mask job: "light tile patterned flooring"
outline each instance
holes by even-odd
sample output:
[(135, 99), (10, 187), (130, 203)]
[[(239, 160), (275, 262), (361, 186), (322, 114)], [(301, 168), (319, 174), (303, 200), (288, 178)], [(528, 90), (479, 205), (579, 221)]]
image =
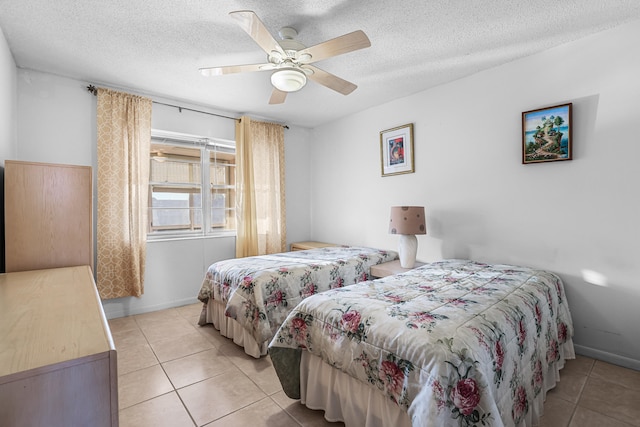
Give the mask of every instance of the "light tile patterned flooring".
[[(325, 420), (322, 411), (310, 410), (284, 394), (268, 357), (257, 359), (248, 356), (230, 340), (221, 336), (211, 325), (200, 327), (196, 324), (202, 307), (200, 303), (177, 308), (109, 320), (118, 355), (120, 426), (187, 427), (199, 426), (218, 427), (250, 426), (255, 427), (342, 426), (342, 423), (331, 423)], [(561, 380), (557, 387), (548, 393), (541, 427), (613, 427), (640, 426), (640, 372), (579, 356), (574, 360), (568, 361), (561, 373)]]

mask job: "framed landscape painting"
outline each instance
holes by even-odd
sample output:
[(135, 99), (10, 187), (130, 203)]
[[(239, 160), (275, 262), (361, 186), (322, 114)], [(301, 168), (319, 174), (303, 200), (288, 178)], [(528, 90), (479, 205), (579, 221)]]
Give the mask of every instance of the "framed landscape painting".
[(569, 103), (525, 112), (522, 113), (522, 164), (558, 161), (572, 159), (572, 104)]
[(380, 132), (380, 143), (382, 176), (387, 176), (406, 173), (412, 173), (415, 171), (414, 166), (413, 141), (413, 124), (408, 124)]

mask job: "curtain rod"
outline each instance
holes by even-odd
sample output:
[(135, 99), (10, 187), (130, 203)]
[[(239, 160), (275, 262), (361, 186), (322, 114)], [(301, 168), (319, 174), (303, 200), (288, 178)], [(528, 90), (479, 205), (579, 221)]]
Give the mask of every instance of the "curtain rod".
[[(236, 121), (241, 119), (237, 118), (199, 110), (198, 110), (180, 106), (164, 103), (152, 100), (153, 103), (157, 104), (171, 107), (176, 108), (181, 112), (184, 110), (210, 115), (218, 117), (230, 119)], [(97, 95), (97, 88), (93, 85), (87, 86), (87, 90), (94, 95)], [(286, 130), (290, 128), (286, 125), (282, 125)]]

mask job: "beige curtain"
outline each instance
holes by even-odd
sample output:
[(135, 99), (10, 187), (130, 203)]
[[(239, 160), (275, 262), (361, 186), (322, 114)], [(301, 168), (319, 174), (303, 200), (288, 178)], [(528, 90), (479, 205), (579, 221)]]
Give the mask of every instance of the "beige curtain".
[(97, 154), (98, 158), (97, 201), (97, 285), (101, 298), (106, 299), (128, 296), (139, 296), (143, 294), (144, 273), (146, 254), (146, 235), (148, 203), (149, 155), (150, 149), (152, 100), (141, 97), (100, 88), (97, 95)]
[(284, 172), (284, 131), (282, 125), (253, 121), (244, 115), (236, 125), (237, 201), (236, 211), (238, 217), (236, 247), (236, 257), (242, 257), (260, 255), (285, 251), (286, 238)]

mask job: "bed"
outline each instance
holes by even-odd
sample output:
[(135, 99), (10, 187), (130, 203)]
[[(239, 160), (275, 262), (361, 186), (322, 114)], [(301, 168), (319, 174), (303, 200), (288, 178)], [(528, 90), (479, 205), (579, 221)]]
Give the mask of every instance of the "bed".
[(316, 293), (370, 279), (370, 266), (397, 259), (397, 252), (357, 246), (337, 246), (218, 261), (209, 267), (197, 298), (205, 304), (199, 320), (200, 325), (211, 323), (222, 335), (233, 339), (235, 343), (243, 347), (246, 353), (257, 358), (266, 354), (268, 344), (279, 326), (291, 309), (303, 299)]
[(573, 325), (561, 279), (551, 272), (516, 266), (496, 264), (491, 265), (467, 260), (444, 260), (425, 265), (404, 273), (325, 292), (303, 300), (287, 317), (269, 345), (269, 353), (286, 394), (311, 408), (325, 410), (325, 418), (331, 421), (343, 420), (347, 426), (526, 426), (535, 425), (542, 414), (547, 390), (554, 387), (566, 360), (575, 357), (572, 339)]

